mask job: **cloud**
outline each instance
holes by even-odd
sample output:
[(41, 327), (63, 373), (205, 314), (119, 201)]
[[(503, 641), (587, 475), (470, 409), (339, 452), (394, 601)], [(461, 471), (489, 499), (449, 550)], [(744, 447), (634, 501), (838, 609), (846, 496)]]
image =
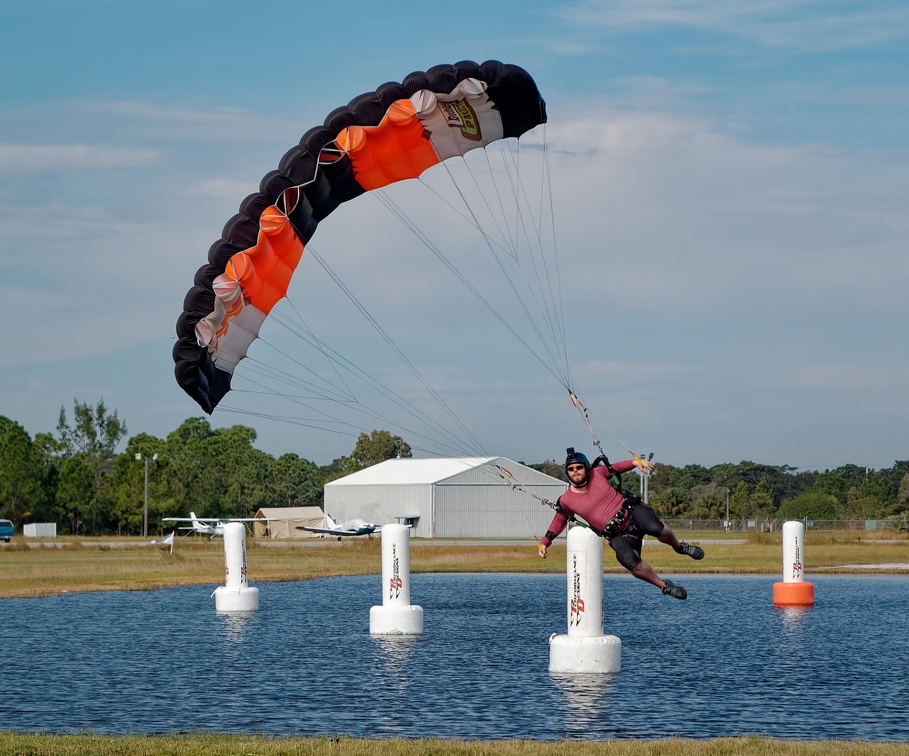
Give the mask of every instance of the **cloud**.
[(879, 45), (906, 40), (909, 35), (909, 9), (903, 4), (880, 0), (866, 3), (840, 2), (819, 4), (813, 0), (747, 0), (730, 4), (721, 0), (585, 0), (562, 9), (559, 16), (580, 28), (595, 28), (622, 32), (631, 29), (653, 27), (684, 27), (736, 37), (769, 48), (785, 49), (795, 52), (831, 52), (875, 47)]
[(144, 168), (159, 164), (163, 158), (159, 150), (139, 147), (120, 147), (79, 144), (51, 144), (41, 145), (16, 143), (0, 143), (0, 172), (9, 173), (32, 173), (55, 172), (63, 170), (96, 171), (129, 168)]

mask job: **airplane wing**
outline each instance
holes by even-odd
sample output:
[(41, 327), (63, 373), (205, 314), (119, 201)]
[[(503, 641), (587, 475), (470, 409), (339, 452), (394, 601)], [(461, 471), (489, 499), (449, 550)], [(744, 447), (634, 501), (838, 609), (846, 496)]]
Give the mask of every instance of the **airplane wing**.
[(191, 522), (214, 523), (222, 522), (220, 518), (202, 518), (198, 517), (194, 518), (190, 517), (167, 517), (162, 519), (162, 521), (181, 522)]
[(231, 522), (257, 522), (276, 521), (282, 518), (224, 518), (184, 517), (164, 517), (161, 521), (180, 522), (194, 522), (220, 524)]
[(331, 529), (306, 526), (296, 526), (297, 529), (318, 533), (328, 534), (338, 536), (354, 536), (358, 534), (358, 531), (352, 530)]

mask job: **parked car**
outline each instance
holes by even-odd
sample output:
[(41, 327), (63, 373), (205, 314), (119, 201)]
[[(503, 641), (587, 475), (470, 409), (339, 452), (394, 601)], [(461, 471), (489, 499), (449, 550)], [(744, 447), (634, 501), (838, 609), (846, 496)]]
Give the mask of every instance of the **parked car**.
[(15, 532), (13, 524), (10, 520), (0, 519), (0, 540), (10, 542), (11, 538), (15, 535)]

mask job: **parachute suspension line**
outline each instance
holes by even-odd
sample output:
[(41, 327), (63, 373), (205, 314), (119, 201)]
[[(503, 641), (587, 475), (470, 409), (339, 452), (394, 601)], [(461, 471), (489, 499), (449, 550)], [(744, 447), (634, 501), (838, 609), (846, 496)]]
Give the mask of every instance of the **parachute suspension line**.
[(327, 352), (327, 347), (312, 331), (300, 313), (289, 298), (285, 297), (287, 304), (291, 309), (296, 317), (296, 324), (279, 311), (275, 313), (284, 327), (293, 333), (299, 333), (295, 328), (297, 323), (303, 330), (304, 340), (315, 347), (332, 367), (335, 374), (347, 390), (350, 396), (353, 397), (354, 393), (346, 383), (334, 360), (330, 358)]
[(475, 449), (482, 450), (482, 446), (469, 430), (460, 420), (434, 388), (429, 383), (388, 334), (355, 296), (352, 292), (321, 256), (310, 245), (309, 250), (313, 257), (372, 326), (415, 377), (462, 432), (464, 436)]
[(402, 212), (388, 196), (380, 190), (374, 190), (371, 194), (377, 196), (380, 200), (405, 226), (420, 242), (425, 245), (487, 309), (512, 335), (518, 342), (522, 344), (541, 365), (560, 382), (564, 384), (563, 380), (544, 359), (542, 359), (530, 345), (478, 290), (466, 278), (435, 244), (426, 236), (406, 214)]
[[(560, 315), (558, 320), (561, 328), (561, 338), (560, 342), (564, 348), (563, 354), (566, 382), (569, 387), (574, 383), (572, 378), (570, 362), (568, 355), (567, 334), (564, 315), (564, 306), (562, 298), (561, 273), (559, 262), (558, 243), (558, 238), (555, 225), (555, 209), (553, 203), (552, 178), (549, 148), (545, 122), (542, 126), (543, 138), (543, 149), (544, 167), (542, 179), (545, 183), (545, 190), (541, 189), (541, 204), (544, 197), (548, 197), (549, 205), (549, 217), (551, 221), (550, 229), (552, 237), (551, 241), (554, 252), (553, 257), (555, 273), (555, 292), (557, 300), (557, 309)], [(539, 214), (542, 218), (542, 207)]]
[[(343, 367), (363, 380), (399, 407), (436, 433), (437, 437), (429, 437), (426, 433), (410, 427), (401, 427), (402, 431), (452, 452), (463, 454), (465, 448), (462, 441), (436, 422), (382, 384), (361, 371), (355, 365), (350, 364)], [(301, 397), (279, 392), (268, 386), (255, 380), (244, 374), (244, 379), (263, 389), (263, 393), (282, 397), (312, 412), (319, 417), (307, 418), (294, 418), (283, 415), (279, 417), (282, 421), (312, 428), (329, 430), (328, 426), (342, 426), (357, 432), (368, 432), (366, 428), (347, 421), (307, 404)], [(354, 395), (345, 402), (329, 396), (324, 398), (353, 408), (363, 416), (385, 423), (395, 425), (395, 421), (363, 404)], [(234, 413), (255, 415), (265, 418), (274, 418), (269, 414), (238, 410), (234, 408), (223, 408)], [(285, 382), (293, 383), (293, 377), (286, 373)], [(264, 340), (266, 346), (273, 346)], [(305, 397), (311, 399), (317, 397)]]
[[(520, 294), (514, 281), (491, 243), (487, 235), (483, 234), (484, 239), (520, 307), (523, 311), (527, 320), (549, 358), (550, 364), (543, 363), (549, 371), (564, 387), (568, 388), (564, 377), (557, 374), (552, 365), (558, 365), (558, 361), (554, 357), (552, 350), (535, 319), (529, 309), (525, 300)], [(462, 190), (454, 178), (448, 165), (442, 163), (462, 201), (466, 210), (471, 216), (477, 228), (481, 227), (480, 223)], [(544, 362), (529, 345), (523, 339), (519, 339), (534, 355), (539, 361)], [(509, 326), (509, 330), (516, 335), (514, 329)]]
[[(509, 142), (501, 146), (501, 152), (507, 150), (514, 163), (514, 179), (511, 172), (508, 174), (514, 188), (516, 199), (516, 213), (522, 220), (520, 226), (524, 233), (529, 250), (533, 245), (527, 233), (528, 224), (523, 221), (524, 215), (521, 210), (521, 198), (529, 213), (536, 246), (542, 268), (542, 275), (537, 268), (536, 257), (531, 254), (538, 289), (542, 300), (545, 304), (544, 310), (552, 334), (552, 338), (564, 366), (565, 386), (570, 385), (570, 372), (568, 360), (563, 303), (561, 297), (561, 288), (558, 276), (558, 248), (555, 237), (551, 181), (546, 180), (549, 168), (548, 152), (545, 148), (545, 133), (544, 136), (544, 158), (539, 195), (540, 202), (535, 216), (533, 206), (527, 194), (524, 182), (520, 178), (521, 143), (517, 141), (517, 156), (514, 155), (514, 149)], [(543, 241), (542, 227), (544, 215), (542, 204), (544, 196), (549, 196), (549, 210), (550, 227), (553, 233), (552, 242), (552, 264), (556, 272), (556, 281), (555, 286), (545, 251), (547, 245)], [(506, 171), (510, 167), (506, 164)]]
[[(496, 144), (496, 154), (501, 156), (503, 168), (510, 184), (511, 192), (514, 197), (515, 237), (521, 232), (528, 249), (536, 283), (536, 290), (542, 303), (542, 310), (560, 361), (564, 363), (563, 386), (568, 386), (569, 371), (560, 285), (557, 278), (555, 286), (549, 268), (552, 263), (558, 272), (558, 255), (553, 232), (552, 255), (554, 259), (553, 263), (548, 262), (542, 231), (544, 196), (549, 195), (549, 219), (554, 219), (551, 181), (547, 181), (548, 163), (548, 151), (543, 150), (544, 160), (539, 191), (539, 201), (536, 211), (527, 193), (525, 183), (521, 178), (521, 141), (505, 140)], [(488, 148), (482, 151), (488, 166), (489, 175), (495, 176), (490, 157), (492, 151)], [(514, 259), (517, 264), (518, 243), (516, 238), (512, 240), (515, 251)], [(534, 290), (528, 280), (528, 289), (535, 298)], [(537, 253), (542, 271), (538, 268)], [(497, 183), (493, 182), (500, 197)], [(528, 227), (534, 231), (528, 234)], [(549, 226), (554, 231), (554, 224)]]
[[(358, 366), (320, 340), (306, 327), (306, 335), (297, 330), (294, 323), (288, 319), (278, 317), (276, 321), (296, 336), (319, 349), (326, 358), (337, 368), (342, 368), (362, 381), (415, 419), (431, 429), (440, 436), (447, 439), (443, 442), (435, 441), (449, 450), (453, 449), (463, 453), (465, 449), (474, 450), (446, 428)], [(370, 417), (394, 424), (390, 419), (369, 410), (351, 393), (354, 402), (362, 407), (361, 412)], [(423, 434), (408, 428), (402, 429), (428, 441), (434, 440)]]
[[(604, 451), (591, 422), (588, 409), (581, 399), (574, 391), (569, 390), (569, 396), (572, 403), (578, 410), (592, 438), (594, 445), (602, 456), (607, 457)], [(641, 462), (641, 457), (630, 449), (617, 434), (610, 430), (610, 434), (614, 437), (618, 444), (628, 451), (636, 461)]]
[[(351, 394), (337, 393), (292, 374), (248, 356), (244, 361), (243, 371), (239, 374), (243, 379), (262, 387), (264, 391), (258, 393), (268, 393), (272, 395), (300, 399), (334, 401), (345, 403), (349, 403), (356, 400)], [(288, 386), (290, 390), (305, 393), (290, 394), (258, 383), (247, 375), (247, 372), (260, 376), (276, 384)], [(257, 393), (247, 389), (233, 387), (232, 390), (249, 393)], [(265, 344), (273, 348), (280, 354), (283, 353), (261, 338), (260, 340)]]

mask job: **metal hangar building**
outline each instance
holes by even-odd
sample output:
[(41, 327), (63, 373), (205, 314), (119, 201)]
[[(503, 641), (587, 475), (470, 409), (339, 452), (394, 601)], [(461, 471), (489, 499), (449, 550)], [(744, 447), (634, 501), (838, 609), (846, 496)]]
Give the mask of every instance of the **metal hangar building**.
[(324, 488), (324, 510), (337, 522), (358, 518), (381, 525), (401, 522), (412, 526), (412, 538), (531, 538), (543, 536), (555, 512), (540, 499), (554, 501), (567, 489), (565, 482), (504, 457), (471, 457), (464, 458), (392, 459), (328, 483)]

